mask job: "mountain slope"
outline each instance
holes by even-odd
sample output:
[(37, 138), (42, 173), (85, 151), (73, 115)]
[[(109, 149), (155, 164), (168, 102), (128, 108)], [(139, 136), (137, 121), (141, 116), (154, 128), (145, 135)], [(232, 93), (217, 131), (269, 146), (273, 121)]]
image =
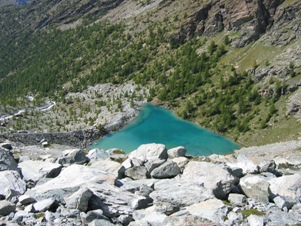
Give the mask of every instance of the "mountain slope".
[[(292, 0), (228, 1), (180, 1), (158, 0), (146, 1), (122, 0), (90, 1), (73, 1), (71, 5), (64, 1), (34, 1), (25, 6), (4, 7), (0, 9), (1, 22), (0, 64), (0, 80), (1, 106), (8, 112), (29, 104), (21, 96), (34, 95), (40, 101), (47, 97), (58, 102), (55, 112), (51, 112), (47, 130), (65, 130), (62, 124), (71, 123), (70, 129), (76, 129), (78, 124), (92, 126), (99, 118), (103, 117), (101, 112), (94, 112), (87, 121), (79, 111), (66, 122), (56, 119), (66, 108), (71, 109), (78, 105), (76, 94), (72, 101), (67, 93), (86, 92), (87, 88), (96, 84), (110, 82), (116, 84), (128, 83), (132, 81), (148, 90), (140, 94), (139, 98), (134, 95), (130, 98), (124, 93), (114, 97), (110, 101), (101, 99), (100, 95), (85, 95), (88, 104), (81, 102), (81, 108), (88, 110), (93, 103), (104, 101), (107, 108), (112, 112), (110, 105), (116, 106), (113, 111), (122, 111), (122, 107), (117, 107), (116, 101), (134, 101), (145, 98), (152, 102), (162, 104), (178, 113), (178, 115), (232, 138), (245, 145), (260, 144), (297, 138), (301, 130), (293, 115), (299, 115), (298, 98), (301, 61), (299, 57), (301, 30), (300, 2)], [(26, 125), (27, 129), (38, 130), (37, 125), (30, 125), (30, 116), (28, 115), (18, 123), (13, 121), (1, 131), (5, 131), (11, 126), (15, 129), (25, 129), (20, 125)]]

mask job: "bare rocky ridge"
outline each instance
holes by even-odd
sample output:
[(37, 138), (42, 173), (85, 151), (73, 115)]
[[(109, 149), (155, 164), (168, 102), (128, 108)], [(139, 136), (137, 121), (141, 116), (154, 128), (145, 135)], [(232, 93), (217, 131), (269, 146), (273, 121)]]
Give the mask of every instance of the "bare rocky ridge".
[[(143, 145), (129, 155), (124, 162), (125, 155), (118, 151), (91, 150), (87, 156), (79, 149), (66, 150), (62, 153), (53, 151), (57, 146), (50, 148), (39, 148), (44, 155), (27, 157), (25, 149), (18, 153), (18, 148), (13, 142), (10, 149), (0, 148), (2, 166), (0, 176), (2, 183), (0, 187), (0, 222), (6, 225), (25, 225), (29, 224), (40, 225), (132, 225), (181, 225), (189, 223), (193, 225), (205, 224), (230, 225), (295, 225), (299, 223), (301, 218), (301, 198), (300, 185), (301, 179), (300, 140), (258, 147), (244, 148), (226, 156), (213, 155), (206, 157), (199, 156), (193, 158), (185, 155), (185, 150), (182, 146), (168, 151), (162, 144), (149, 144)], [(16, 165), (19, 169), (16, 171), (4, 165)], [(19, 155), (17, 162), (11, 157)]]

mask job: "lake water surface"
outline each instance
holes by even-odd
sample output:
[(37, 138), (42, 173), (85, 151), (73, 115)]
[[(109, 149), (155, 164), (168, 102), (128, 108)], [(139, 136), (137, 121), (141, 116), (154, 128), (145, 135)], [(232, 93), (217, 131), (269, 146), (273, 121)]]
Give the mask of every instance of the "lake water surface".
[(113, 148), (121, 149), (128, 153), (136, 149), (142, 144), (153, 143), (158, 143), (165, 144), (168, 149), (179, 146), (184, 146), (188, 152), (187, 154), (196, 156), (198, 155), (227, 154), (231, 153), (235, 150), (240, 148), (237, 144), (231, 141), (208, 130), (187, 121), (177, 118), (170, 110), (147, 104), (142, 107), (137, 118), (121, 130), (107, 136), (101, 139), (88, 148), (90, 149), (97, 148), (102, 148), (106, 150)]

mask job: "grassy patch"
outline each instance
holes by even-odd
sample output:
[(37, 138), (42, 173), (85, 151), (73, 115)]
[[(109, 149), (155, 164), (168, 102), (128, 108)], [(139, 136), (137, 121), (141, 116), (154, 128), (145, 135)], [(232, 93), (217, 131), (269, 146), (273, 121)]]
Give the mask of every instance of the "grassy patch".
[(247, 217), (249, 217), (251, 215), (261, 216), (265, 216), (266, 214), (263, 212), (259, 211), (256, 209), (251, 209), (247, 210), (242, 210), (242, 214)]

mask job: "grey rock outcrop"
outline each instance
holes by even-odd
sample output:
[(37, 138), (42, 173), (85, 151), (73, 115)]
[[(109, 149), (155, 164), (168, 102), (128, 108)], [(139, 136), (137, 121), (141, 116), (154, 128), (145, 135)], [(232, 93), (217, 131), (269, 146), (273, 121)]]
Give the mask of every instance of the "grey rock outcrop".
[(176, 176), (181, 173), (181, 170), (176, 163), (170, 160), (168, 160), (163, 164), (156, 168), (151, 172), (151, 177), (159, 179), (167, 178), (171, 178)]
[(187, 151), (184, 147), (180, 146), (178, 147), (176, 147), (168, 150), (168, 155), (172, 158), (180, 157), (184, 157)]
[(228, 209), (228, 208), (221, 200), (217, 199), (208, 199), (208, 200), (186, 207), (186, 210), (192, 215), (198, 216), (199, 217), (204, 218), (213, 222), (222, 223), (224, 219), (224, 216), (227, 215)]
[(9, 170), (14, 170), (19, 172), (19, 170), (16, 162), (13, 157), (13, 156), (10, 151), (6, 150), (2, 148), (0, 148), (0, 171)]
[(63, 156), (59, 158), (57, 162), (62, 165), (66, 165), (75, 163), (79, 164), (83, 164), (89, 162), (89, 160), (86, 156), (84, 152), (80, 149), (74, 149), (70, 150), (65, 150), (62, 155)]
[(220, 166), (216, 164), (204, 162), (196, 162), (192, 161), (187, 164), (184, 170), (181, 178), (185, 181), (192, 183), (196, 183), (200, 184), (203, 183), (205, 188), (212, 191), (215, 196), (222, 199), (226, 197), (235, 186), (238, 181), (238, 179), (231, 175), (227, 170)]
[(10, 195), (11, 191), (13, 191), (20, 195), (23, 194), (26, 190), (26, 183), (22, 180), (20, 175), (18, 172), (14, 171), (6, 170), (8, 171), (0, 171), (0, 182), (1, 180), (0, 187), (0, 195), (6, 196), (5, 197)]
[(10, 202), (5, 200), (1, 200), (0, 203), (0, 216), (4, 216), (8, 215), (16, 210), (16, 205)]
[(262, 176), (258, 175), (248, 175), (240, 179), (240, 183), (239, 184), (242, 190), (245, 194), (246, 196), (254, 199), (260, 202), (267, 204), (269, 203), (270, 192), (269, 187), (270, 185)]
[(87, 211), (88, 207), (89, 200), (92, 196), (93, 195), (92, 191), (85, 187), (83, 187), (77, 191), (69, 196), (65, 198), (66, 206), (67, 207), (70, 209), (77, 209), (82, 212), (83, 212)]
[(58, 176), (61, 171), (62, 166), (59, 164), (48, 162), (27, 160), (27, 161), (20, 162), (18, 166), (20, 167), (23, 177), (24, 181), (31, 181), (36, 182), (44, 177), (49, 178), (53, 178), (57, 176)]

